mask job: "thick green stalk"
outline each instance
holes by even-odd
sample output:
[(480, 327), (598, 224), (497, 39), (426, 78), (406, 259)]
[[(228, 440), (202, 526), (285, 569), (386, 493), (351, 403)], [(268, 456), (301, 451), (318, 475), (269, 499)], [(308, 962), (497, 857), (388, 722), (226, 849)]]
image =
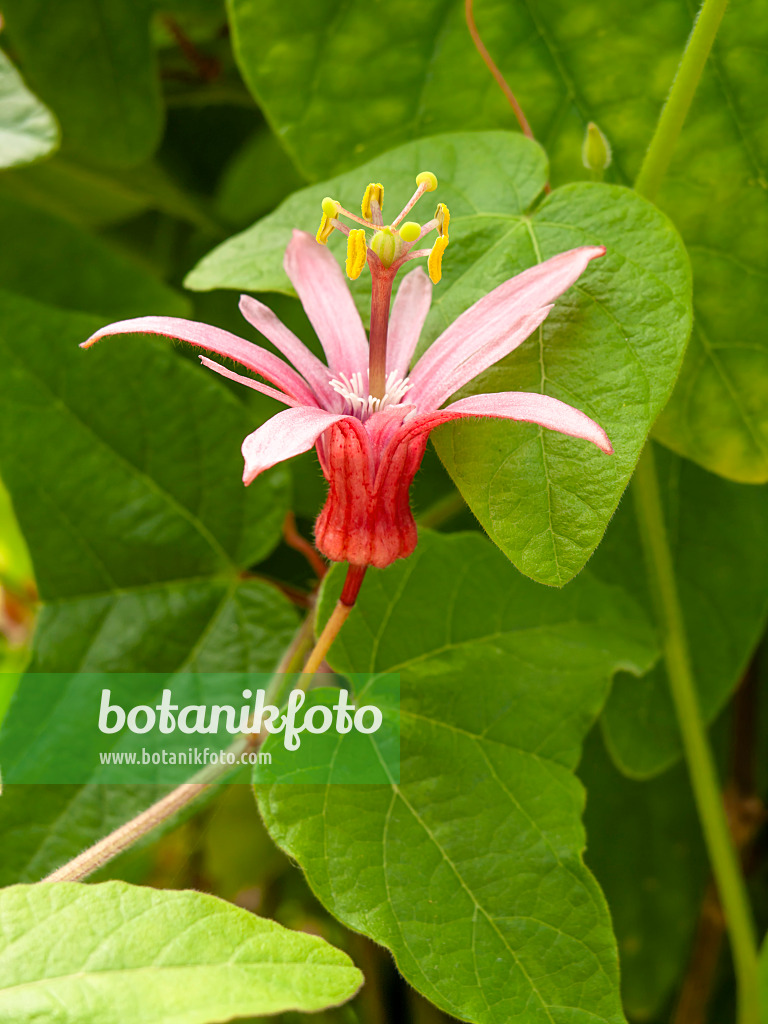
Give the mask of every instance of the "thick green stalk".
[[(668, 541), (653, 452), (653, 442), (649, 439), (638, 463), (631, 485), (659, 627), (662, 632), (665, 663), (698, 812), (729, 934), (737, 982), (738, 1024), (760, 1024), (757, 948), (753, 920), (739, 860), (728, 825), (717, 772), (700, 709), (691, 663), (671, 552)], [(684, 52), (671, 89), (635, 184), (637, 193), (654, 200), (667, 169), (727, 5), (727, 0), (705, 0)]]
[(649, 439), (638, 463), (632, 483), (635, 506), (658, 622), (661, 629), (666, 668), (698, 811), (729, 934), (737, 982), (739, 1024), (759, 1024), (758, 960), (753, 922), (739, 861), (730, 833), (716, 769), (701, 713), (693, 675), (671, 553), (668, 541), (653, 452), (653, 443)]
[(688, 41), (666, 102), (661, 114), (635, 183), (636, 191), (647, 198), (655, 200), (658, 189), (667, 170), (675, 147), (727, 5), (727, 0), (705, 0)]

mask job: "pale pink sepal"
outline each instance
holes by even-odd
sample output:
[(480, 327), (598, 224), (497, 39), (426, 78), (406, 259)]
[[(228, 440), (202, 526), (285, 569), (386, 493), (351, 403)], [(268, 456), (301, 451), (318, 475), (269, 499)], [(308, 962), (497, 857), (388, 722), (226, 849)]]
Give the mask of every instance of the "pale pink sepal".
[(397, 378), (404, 379), (407, 375), (425, 321), (429, 311), (432, 297), (432, 283), (420, 266), (404, 277), (395, 297), (389, 323), (386, 370), (387, 375), (394, 372)]
[(251, 296), (241, 295), (239, 308), (243, 316), (287, 358), (311, 386), (323, 407), (341, 409), (341, 398), (329, 385), (330, 374), (327, 366), (321, 362), (292, 331), (283, 324), (270, 308)]
[(523, 392), (505, 392), (478, 395), (462, 399), (439, 411), (415, 416), (405, 424), (403, 430), (415, 433), (427, 432), (446, 422), (467, 417), (491, 417), (532, 423), (574, 437), (590, 441), (607, 454), (612, 454), (613, 448), (604, 430), (584, 413), (557, 399), (542, 394)]
[(520, 316), (512, 323), (509, 331), (492, 337), (487, 343), (475, 349), (472, 354), (452, 367), (447, 366), (439, 377), (418, 381), (408, 394), (407, 398), (426, 408), (437, 408), (467, 383), (514, 350), (527, 339), (546, 318), (553, 307), (548, 304), (529, 313)]
[(312, 448), (319, 436), (329, 427), (341, 420), (351, 418), (316, 408), (298, 407), (285, 410), (272, 417), (256, 430), (246, 437), (242, 446), (242, 452), (245, 462), (243, 480), (246, 485), (251, 483), (260, 473), (280, 462), (287, 460)]
[(318, 244), (312, 236), (305, 232), (294, 230), (292, 239), (285, 252), (284, 267), (316, 332), (325, 352), (332, 376), (341, 372), (348, 375), (368, 369), (368, 342), (364, 328), (342, 270), (335, 258), (326, 247)]
[(295, 407), (300, 404), (280, 391), (251, 378), (246, 377), (233, 371), (222, 365), (204, 356), (199, 356), (200, 361), (203, 365), (224, 377), (241, 384), (291, 407)]
[[(413, 387), (412, 398), (421, 397), (423, 387), (437, 393), (445, 389), (441, 385), (456, 365), (468, 359), (480, 348), (511, 334), (518, 319), (550, 304), (576, 281), (591, 260), (605, 254), (604, 247), (581, 247), (558, 255), (504, 282), (459, 316), (419, 359), (410, 376)], [(526, 339), (515, 334), (517, 345)], [(504, 354), (515, 349), (513, 344)]]
[(174, 317), (148, 316), (113, 323), (98, 331), (79, 346), (86, 348), (105, 337), (113, 335), (138, 333), (151, 334), (182, 340), (195, 346), (234, 360), (269, 380), (290, 397), (303, 404), (316, 407), (318, 403), (313, 393), (300, 375), (277, 356), (258, 346), (226, 331), (209, 325)]

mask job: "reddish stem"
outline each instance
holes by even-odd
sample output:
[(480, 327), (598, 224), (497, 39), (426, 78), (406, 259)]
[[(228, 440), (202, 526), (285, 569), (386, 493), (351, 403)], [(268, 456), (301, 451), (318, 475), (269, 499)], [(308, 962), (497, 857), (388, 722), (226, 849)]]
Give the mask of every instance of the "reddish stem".
[(384, 398), (386, 383), (386, 360), (388, 325), (394, 273), (379, 263), (371, 266), (372, 282), (371, 313), (371, 322), (369, 338), (369, 394), (376, 398)]
[(487, 50), (477, 29), (473, 14), (473, 0), (465, 0), (465, 15), (468, 28), (474, 44), (478, 52), (504, 94), (511, 106), (522, 132), (528, 137), (533, 139), (534, 135), (529, 123), (522, 109), (513, 92)]
[(356, 600), (368, 566), (349, 564), (341, 595), (306, 662), (298, 685), (306, 689), (313, 675), (320, 669), (330, 648), (348, 617)]
[(367, 569), (366, 565), (355, 566), (351, 564), (348, 569), (344, 585), (339, 599), (340, 603), (348, 607), (352, 607), (355, 603), (358, 595)]
[[(509, 103), (524, 135), (531, 139), (535, 139), (533, 132), (518, 100), (499, 69), (493, 60), (483, 42), (474, 20), (473, 9), (473, 0), (465, 0), (465, 17), (468, 29), (474, 44), (479, 54), (493, 76)], [(547, 181), (545, 188), (545, 192), (549, 193), (552, 189)]]
[(175, 19), (169, 15), (165, 15), (162, 20), (166, 27), (189, 62), (194, 66), (200, 79), (211, 82), (220, 76), (222, 68), (220, 63), (216, 58), (210, 57), (202, 53), (189, 38)]
[(328, 569), (326, 563), (310, 542), (300, 534), (297, 528), (294, 513), (290, 511), (286, 514), (283, 526), (283, 534), (286, 544), (303, 555), (309, 563), (318, 579), (322, 579)]

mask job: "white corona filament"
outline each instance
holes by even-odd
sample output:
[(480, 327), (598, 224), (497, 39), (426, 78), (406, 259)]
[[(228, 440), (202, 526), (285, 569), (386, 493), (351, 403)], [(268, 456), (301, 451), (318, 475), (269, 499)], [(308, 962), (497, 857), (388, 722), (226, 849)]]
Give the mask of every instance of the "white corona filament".
[(380, 398), (370, 396), (364, 389), (362, 372), (357, 372), (348, 377), (343, 373), (339, 373), (337, 377), (330, 379), (329, 384), (351, 406), (353, 413), (361, 418), (365, 418), (389, 406), (399, 405), (412, 386), (407, 378), (399, 378), (393, 370), (386, 378), (385, 387), (385, 394)]

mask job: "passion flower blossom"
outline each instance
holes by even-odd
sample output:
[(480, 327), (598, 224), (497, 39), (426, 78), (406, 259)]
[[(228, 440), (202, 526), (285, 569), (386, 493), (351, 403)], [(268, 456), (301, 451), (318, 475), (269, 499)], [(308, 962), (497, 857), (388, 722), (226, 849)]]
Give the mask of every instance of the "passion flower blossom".
[[(316, 546), (329, 560), (349, 562), (353, 567), (384, 567), (413, 551), (418, 537), (409, 502), (409, 489), (424, 454), (430, 430), (452, 420), (487, 417), (528, 422), (591, 442), (608, 454), (613, 450), (604, 430), (581, 411), (542, 393), (513, 392), (480, 394), (443, 405), (460, 388), (518, 347), (546, 318), (555, 299), (577, 280), (591, 260), (605, 253), (603, 247), (583, 247), (564, 252), (504, 282), (458, 317), (414, 364), (413, 357), (431, 303), (432, 283), (440, 280), (442, 255), (448, 242), (449, 211), (440, 203), (433, 219), (424, 225), (402, 221), (421, 195), (437, 185), (428, 171), (418, 177), (416, 193), (392, 224), (383, 226), (383, 188), (375, 183), (366, 189), (360, 218), (326, 198), (318, 237), (294, 230), (283, 264), (325, 351), (324, 364), (264, 304), (246, 295), (239, 300), (241, 313), (286, 359), (217, 327), (178, 318), (151, 316), (112, 323), (82, 343), (84, 348), (111, 334), (150, 333), (176, 338), (240, 364), (269, 383), (239, 374), (202, 355), (200, 360), (215, 372), (271, 397), (288, 406), (246, 437), (242, 447), (245, 485), (272, 466), (315, 447), (330, 490), (315, 529)], [(348, 236), (347, 273), (354, 279), (367, 263), (373, 276), (370, 343), (339, 265), (324, 245), (333, 230), (341, 230)], [(393, 279), (405, 262), (427, 255), (429, 276), (419, 267), (404, 276), (389, 315)], [(415, 248), (430, 230), (438, 233), (432, 249)], [(342, 214), (363, 226), (349, 230), (339, 218)]]

